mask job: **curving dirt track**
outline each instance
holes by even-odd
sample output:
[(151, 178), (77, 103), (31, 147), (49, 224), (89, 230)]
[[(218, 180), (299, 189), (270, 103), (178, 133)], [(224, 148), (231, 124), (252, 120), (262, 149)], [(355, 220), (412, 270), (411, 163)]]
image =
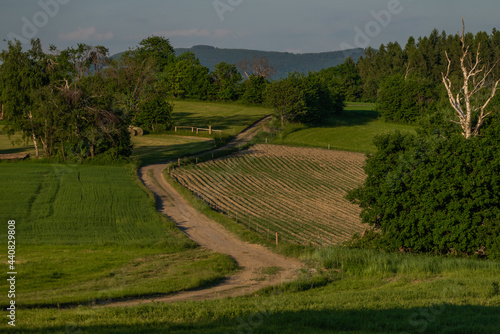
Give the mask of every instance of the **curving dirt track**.
[[(243, 295), (248, 294), (266, 286), (290, 280), (296, 277), (297, 272), (303, 265), (300, 261), (282, 256), (274, 253), (262, 246), (243, 242), (220, 225), (198, 212), (165, 180), (162, 172), (168, 164), (156, 164), (143, 167), (139, 170), (139, 177), (148, 189), (153, 192), (156, 198), (158, 210), (173, 220), (182, 231), (190, 238), (205, 248), (221, 253), (227, 254), (234, 258), (242, 269), (237, 274), (232, 276), (215, 286), (204, 289), (183, 292), (156, 298), (131, 300), (107, 304), (106, 307), (128, 306), (154, 302), (171, 302), (189, 300), (199, 300)], [(244, 131), (232, 142), (227, 145), (232, 146), (248, 142), (256, 134), (258, 128), (269, 119), (265, 118)], [(263, 275), (262, 269), (279, 266), (282, 270), (273, 275)]]

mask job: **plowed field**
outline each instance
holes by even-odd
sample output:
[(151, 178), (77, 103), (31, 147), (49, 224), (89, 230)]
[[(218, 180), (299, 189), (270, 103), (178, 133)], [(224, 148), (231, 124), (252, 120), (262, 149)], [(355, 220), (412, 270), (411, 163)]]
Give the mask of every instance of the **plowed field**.
[(179, 168), (171, 172), (174, 179), (195, 193), (216, 210), (224, 213), (241, 223), (271, 239), (277, 231), (280, 239), (302, 244), (322, 245), (337, 244), (350, 238), (355, 232), (362, 233), (366, 226), (362, 224), (359, 217), (360, 209), (344, 198), (347, 192), (362, 183), (365, 177), (362, 167), (365, 160), (365, 154), (329, 150), (268, 145), (257, 145), (250, 149), (228, 157), (196, 165)]

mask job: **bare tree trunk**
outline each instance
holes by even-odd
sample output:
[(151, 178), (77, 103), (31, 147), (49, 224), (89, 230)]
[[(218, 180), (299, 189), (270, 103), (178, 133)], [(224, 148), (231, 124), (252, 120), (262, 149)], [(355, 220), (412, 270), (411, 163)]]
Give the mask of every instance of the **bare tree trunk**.
[[(465, 38), (465, 24), (462, 18), (463, 27), (463, 31), (460, 37), (462, 45), (462, 55), (460, 59), (460, 65), (463, 78), (463, 85), (455, 96), (453, 92), (452, 82), (450, 78), (451, 59), (446, 51), (446, 55), (448, 62), (448, 66), (446, 74), (442, 73), (442, 79), (448, 94), (449, 100), (460, 121), (453, 121), (461, 126), (463, 132), (463, 136), (467, 139), (479, 135), (479, 131), (485, 120), (493, 111), (486, 112), (486, 109), (494, 97), (499, 84), (500, 80), (495, 80), (488, 98), (485, 102), (477, 103), (475, 105), (470, 101), (483, 89), (488, 87), (487, 82), (498, 61), (492, 66), (488, 68), (484, 65), (481, 66), (480, 49), (480, 44), (478, 46), (474, 62), (470, 54), (470, 46), (466, 45)], [(472, 123), (473, 116), (473, 112), (479, 112), (477, 124), (474, 127)]]
[(30, 120), (31, 128), (32, 132), (31, 134), (33, 142), (35, 149), (35, 155), (36, 159), (39, 159), (39, 150), (37, 141), (35, 133), (34, 134), (33, 117), (31, 111), (30, 111), (28, 115), (28, 116)]
[(39, 150), (35, 134), (34, 133), (33, 131), (32, 134), (32, 138), (35, 149), (35, 156), (37, 160), (39, 157)]
[(410, 60), (406, 66), (405, 79), (406, 82), (407, 80), (409, 75), (413, 70), (414, 69), (410, 67), (411, 65), (411, 63)]
[(42, 147), (44, 152), (44, 156), (47, 157), (49, 157), (49, 154), (47, 142), (42, 138), (40, 138), (41, 144), (42, 142)]
[(61, 149), (63, 160), (64, 161), (66, 161), (65, 153), (64, 149), (64, 145), (61, 141)]

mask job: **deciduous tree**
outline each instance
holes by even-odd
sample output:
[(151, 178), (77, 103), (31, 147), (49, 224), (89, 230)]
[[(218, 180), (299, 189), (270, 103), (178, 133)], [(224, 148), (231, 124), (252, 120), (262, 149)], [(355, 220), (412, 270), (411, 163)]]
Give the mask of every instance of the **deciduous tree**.
[(221, 62), (215, 66), (212, 76), (215, 87), (216, 93), (216, 98), (220, 100), (226, 101), (235, 100), (238, 98), (242, 77), (235, 65), (229, 64), (225, 62)]

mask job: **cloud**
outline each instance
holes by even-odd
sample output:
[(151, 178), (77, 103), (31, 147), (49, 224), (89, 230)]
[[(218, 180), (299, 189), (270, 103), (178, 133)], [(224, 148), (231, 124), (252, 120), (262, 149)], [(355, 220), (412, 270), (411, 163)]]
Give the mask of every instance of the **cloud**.
[(214, 30), (216, 31), (211, 31), (207, 29), (198, 29), (194, 28), (192, 29), (180, 30), (176, 30), (164, 32), (155, 32), (154, 35), (159, 35), (169, 37), (208, 37), (223, 38), (235, 35), (231, 31), (222, 29)]
[(86, 28), (78, 28), (78, 30), (71, 32), (65, 34), (61, 33), (58, 36), (60, 40), (67, 41), (87, 41), (91, 40), (96, 41), (106, 41), (110, 40), (114, 38), (114, 34), (111, 30), (105, 33), (99, 33), (94, 25)]

